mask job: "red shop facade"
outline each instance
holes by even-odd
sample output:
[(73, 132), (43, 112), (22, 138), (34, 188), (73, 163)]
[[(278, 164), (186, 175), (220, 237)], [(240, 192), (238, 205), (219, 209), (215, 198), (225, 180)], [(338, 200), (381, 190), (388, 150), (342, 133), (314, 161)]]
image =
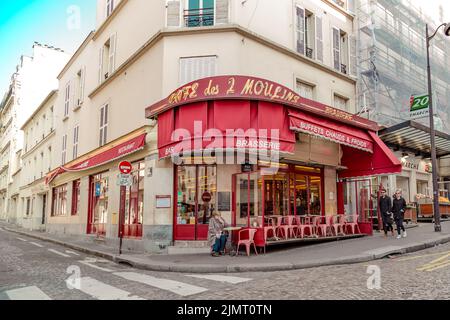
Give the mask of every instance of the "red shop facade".
[[(376, 188), (371, 185), (371, 176), (401, 172), (401, 164), (377, 135), (378, 125), (371, 121), (302, 97), (288, 88), (268, 80), (244, 76), (219, 76), (194, 81), (176, 90), (165, 99), (147, 108), (145, 117), (158, 120), (158, 152), (161, 161), (171, 161), (174, 170), (173, 185), (173, 240), (206, 240), (209, 220), (213, 211), (218, 211), (233, 226), (257, 228), (263, 243), (268, 239), (265, 230), (272, 219), (302, 216), (319, 216), (344, 215), (357, 212), (362, 233), (370, 234), (372, 230), (371, 222), (365, 212), (374, 207), (373, 195)], [(356, 190), (360, 185), (364, 185), (364, 191)]]

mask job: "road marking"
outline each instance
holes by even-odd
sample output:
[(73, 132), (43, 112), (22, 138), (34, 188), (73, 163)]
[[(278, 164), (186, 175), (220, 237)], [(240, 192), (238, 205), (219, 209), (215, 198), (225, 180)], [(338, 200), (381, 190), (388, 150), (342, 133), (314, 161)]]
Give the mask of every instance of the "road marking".
[(450, 255), (450, 253), (447, 253), (442, 256), (426, 264), (421, 267), (416, 269), (418, 271), (433, 271), (447, 266), (450, 265), (450, 259), (449, 261)]
[(21, 238), (17, 237), (16, 239), (17, 239), (24, 242), (28, 242), (28, 240)]
[(48, 251), (49, 251), (64, 257), (71, 257), (68, 255), (53, 249), (48, 249)]
[(176, 281), (173, 280), (156, 278), (148, 275), (131, 272), (119, 272), (113, 274), (120, 277), (125, 279), (141, 283), (164, 290), (172, 292), (182, 296), (187, 296), (196, 294), (204, 292), (208, 290), (208, 289)]
[(69, 254), (75, 255), (78, 256), (81, 254), (79, 254), (69, 250), (64, 251)]
[(92, 264), (93, 263), (98, 262), (102, 262), (102, 260), (99, 260), (90, 258), (86, 258), (83, 262), (83, 260), (77, 261), (80, 263), (99, 270), (107, 272), (114, 272), (114, 270), (109, 269), (97, 266)]
[(6, 291), (6, 293), (11, 300), (50, 300), (52, 299), (37, 287), (35, 286), (31, 286), (29, 287), (22, 288)]
[(429, 254), (415, 256), (411, 257), (396, 259), (396, 261), (407, 261), (421, 258), (426, 257), (438, 255), (443, 254), (450, 253), (450, 251), (443, 251), (445, 252), (441, 252)]
[(248, 278), (236, 277), (232, 276), (214, 275), (196, 275), (192, 274), (194, 275), (188, 275), (186, 276), (202, 279), (206, 279), (214, 281), (236, 284), (246, 282), (251, 280), (253, 279)]
[(42, 248), (43, 246), (39, 244), (34, 242), (31, 242), (29, 243), (35, 246), (40, 247)]
[(80, 286), (79, 290), (97, 299), (102, 300), (145, 300), (140, 297), (136, 296), (130, 296), (130, 292), (125, 291), (110, 285), (104, 283), (92, 278), (88, 277), (84, 277), (80, 279)]

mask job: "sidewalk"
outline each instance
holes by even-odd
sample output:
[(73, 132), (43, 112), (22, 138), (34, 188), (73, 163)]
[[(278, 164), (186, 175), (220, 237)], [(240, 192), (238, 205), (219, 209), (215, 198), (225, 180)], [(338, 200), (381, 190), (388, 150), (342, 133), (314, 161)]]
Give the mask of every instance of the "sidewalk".
[(95, 242), (91, 239), (78, 236), (53, 235), (36, 231), (27, 231), (19, 227), (0, 222), (0, 227), (6, 230), (66, 246), (66, 247), (102, 257), (116, 262), (129, 264), (137, 268), (156, 271), (187, 272), (192, 273), (218, 273), (256, 271), (270, 271), (299, 269), (330, 265), (335, 265), (365, 262), (382, 258), (394, 254), (402, 254), (417, 251), (445, 243), (450, 241), (450, 222), (442, 222), (442, 233), (435, 233), (433, 224), (421, 224), (417, 227), (407, 229), (408, 237), (400, 239), (393, 237), (384, 238), (383, 233), (375, 233), (373, 237), (368, 237), (322, 243), (318, 244), (268, 250), (266, 255), (261, 254), (257, 256), (253, 255), (249, 257), (241, 255), (236, 257), (225, 256), (221, 257), (213, 257), (208, 254), (168, 255), (155, 255), (131, 252), (125, 252), (119, 256), (118, 249)]

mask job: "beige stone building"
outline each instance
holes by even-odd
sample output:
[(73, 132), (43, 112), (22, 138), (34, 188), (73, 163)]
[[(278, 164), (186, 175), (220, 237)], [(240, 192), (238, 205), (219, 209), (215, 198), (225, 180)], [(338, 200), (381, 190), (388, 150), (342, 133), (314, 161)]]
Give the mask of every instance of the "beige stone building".
[[(354, 18), (345, 1), (328, 1), (290, 0), (274, 1), (202, 0), (158, 1), (134, 0), (98, 0), (97, 30), (89, 35), (59, 75), (59, 91), (55, 104), (55, 142), (52, 148), (52, 171), (47, 178), (52, 194), (51, 210), (47, 220), (47, 231), (58, 233), (87, 234), (112, 242), (118, 242), (119, 209), (118, 162), (126, 160), (133, 164), (133, 185), (127, 188), (125, 207), (125, 244), (128, 248), (165, 251), (178, 240), (206, 240), (205, 227), (212, 211), (220, 209), (229, 222), (243, 217), (236, 218), (236, 176), (241, 173), (241, 164), (223, 165), (216, 163), (206, 166), (174, 166), (170, 158), (160, 156), (157, 116), (146, 119), (144, 109), (168, 96), (179, 87), (198, 79), (231, 75), (266, 79), (289, 90), (289, 95), (301, 97), (336, 120), (340, 117), (351, 119), (355, 110), (355, 61)], [(306, 209), (329, 215), (338, 213), (337, 169), (341, 166), (342, 149), (340, 144), (322, 139), (313, 139), (306, 133), (293, 134), (291, 161), (281, 164), (290, 168), (297, 166), (302, 173), (299, 179), (305, 183), (303, 190), (309, 204)], [(264, 207), (260, 200), (252, 213), (257, 217)], [(261, 185), (261, 176), (252, 182), (242, 179), (243, 184)], [(284, 204), (284, 209), (292, 213), (295, 206)], [(374, 123), (365, 123), (362, 127), (374, 129)], [(293, 193), (285, 201), (292, 201), (297, 195)], [(275, 178), (267, 179), (275, 189)], [(312, 188), (306, 192), (306, 183)], [(200, 197), (204, 202), (200, 210)], [(259, 188), (253, 188), (256, 196)]]
[(58, 95), (57, 90), (52, 90), (21, 128), (24, 133), (24, 141), (21, 159), (22, 165), (20, 175), (21, 175), (19, 193), (13, 195), (13, 200), (16, 206), (17, 218), (17, 222), (25, 228), (33, 230), (44, 230), (47, 216), (49, 212), (50, 197), (49, 188), (45, 181), (46, 174), (51, 171), (51, 159), (54, 155), (52, 148), (55, 143), (54, 116), (55, 103)]

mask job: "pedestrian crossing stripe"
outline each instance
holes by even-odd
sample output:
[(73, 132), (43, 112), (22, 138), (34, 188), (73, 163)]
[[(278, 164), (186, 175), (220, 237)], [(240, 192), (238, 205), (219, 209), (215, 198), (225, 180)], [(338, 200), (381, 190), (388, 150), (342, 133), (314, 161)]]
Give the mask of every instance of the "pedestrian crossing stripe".
[(52, 299), (36, 286), (30, 286), (28, 287), (21, 288), (5, 291), (6, 295), (8, 296), (10, 300), (50, 300)]
[(88, 277), (84, 277), (80, 279), (80, 287), (76, 289), (90, 296), (99, 300), (145, 300), (138, 296), (131, 296), (131, 293), (115, 287), (104, 283), (93, 278)]
[(188, 277), (192, 277), (201, 279), (205, 279), (215, 281), (228, 283), (235, 284), (246, 282), (251, 280), (253, 279), (232, 276), (216, 275), (199, 275), (193, 274), (191, 275), (187, 275)]
[(426, 271), (430, 272), (435, 270), (443, 268), (450, 265), (450, 253), (448, 253), (426, 264), (421, 267), (416, 269), (418, 271)]
[(208, 289), (173, 280), (153, 277), (145, 274), (141, 274), (133, 272), (118, 272), (113, 274), (115, 275), (124, 278), (124, 279), (141, 283), (164, 290), (172, 292), (182, 296), (188, 296), (201, 293), (209, 290)]

